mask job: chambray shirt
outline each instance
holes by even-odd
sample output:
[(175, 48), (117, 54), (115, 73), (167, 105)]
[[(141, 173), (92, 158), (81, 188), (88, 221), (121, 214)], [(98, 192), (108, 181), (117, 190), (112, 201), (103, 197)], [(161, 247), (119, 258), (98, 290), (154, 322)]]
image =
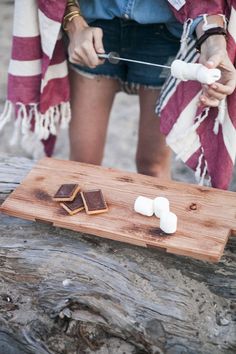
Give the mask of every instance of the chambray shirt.
[(111, 19), (115, 17), (123, 18), (127, 20), (134, 20), (141, 24), (161, 23), (165, 23), (172, 34), (180, 38), (182, 31), (182, 25), (175, 18), (170, 8), (167, 0), (79, 0), (79, 4), (82, 13), (88, 22), (98, 19)]

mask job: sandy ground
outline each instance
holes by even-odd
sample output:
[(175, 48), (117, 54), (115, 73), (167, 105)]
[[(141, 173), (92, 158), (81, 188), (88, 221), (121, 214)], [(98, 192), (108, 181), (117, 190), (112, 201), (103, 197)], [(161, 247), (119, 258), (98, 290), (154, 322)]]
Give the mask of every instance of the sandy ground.
[[(107, 137), (107, 141), (103, 163), (104, 166), (113, 167), (129, 171), (136, 171), (134, 162), (137, 139), (139, 109), (138, 96), (131, 96), (120, 92), (116, 97), (111, 115)], [(0, 111), (1, 113), (6, 95), (7, 67), (9, 59), (11, 42), (13, 7), (13, 0), (5, 1), (1, 0), (0, 23)], [(7, 129), (0, 133), (0, 154), (27, 155), (19, 146), (10, 147), (7, 141), (11, 133), (13, 128), (12, 124), (8, 124)], [(195, 183), (193, 172), (186, 167), (179, 161), (175, 161), (173, 156), (172, 173), (173, 179), (186, 182)], [(56, 147), (55, 153), (55, 157), (64, 158), (68, 158), (69, 151), (68, 138), (68, 131), (61, 131)], [(236, 175), (230, 189), (236, 191)]]

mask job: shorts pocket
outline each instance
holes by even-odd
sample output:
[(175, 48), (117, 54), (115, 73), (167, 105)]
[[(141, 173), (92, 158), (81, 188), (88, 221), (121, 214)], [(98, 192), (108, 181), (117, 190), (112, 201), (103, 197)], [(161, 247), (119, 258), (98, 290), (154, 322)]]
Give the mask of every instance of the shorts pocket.
[(168, 29), (164, 23), (162, 26), (161, 24), (160, 32), (159, 32), (161, 37), (165, 40), (176, 43), (179, 43), (180, 42), (180, 38), (177, 37), (171, 33)]

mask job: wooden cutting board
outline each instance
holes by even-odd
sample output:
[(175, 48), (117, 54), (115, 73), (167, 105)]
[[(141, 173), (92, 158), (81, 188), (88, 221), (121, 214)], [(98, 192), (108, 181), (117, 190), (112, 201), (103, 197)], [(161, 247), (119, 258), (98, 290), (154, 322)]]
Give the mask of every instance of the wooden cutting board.
[[(169, 182), (156, 178), (122, 171), (69, 161), (45, 158), (38, 162), (21, 184), (5, 201), (0, 208), (1, 211), (10, 215), (36, 221), (48, 222), (55, 226), (61, 227), (133, 244), (138, 246), (163, 248), (168, 252), (210, 261), (219, 261), (222, 255), (229, 236), (236, 235), (236, 193), (176, 182)], [(51, 199), (60, 185), (66, 183), (78, 183), (82, 190), (101, 189), (103, 193), (109, 209), (107, 213), (96, 215), (88, 215), (83, 211), (71, 216), (56, 202)], [(135, 199), (140, 195), (152, 198), (163, 196), (169, 198), (171, 210), (178, 216), (178, 227), (176, 233), (172, 235), (164, 235), (160, 228), (159, 219), (154, 216), (147, 217), (134, 212), (133, 208)]]

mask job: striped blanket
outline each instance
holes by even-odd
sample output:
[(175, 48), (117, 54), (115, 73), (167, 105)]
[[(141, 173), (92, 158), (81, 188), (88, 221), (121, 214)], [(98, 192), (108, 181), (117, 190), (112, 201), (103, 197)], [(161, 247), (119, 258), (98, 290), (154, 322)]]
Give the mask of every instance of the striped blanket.
[[(24, 148), (37, 158), (44, 154), (51, 156), (59, 126), (67, 126), (70, 119), (68, 75), (65, 48), (61, 34), (61, 24), (67, 0), (15, 0), (15, 6), (13, 36), (12, 55), (9, 68), (8, 87), (8, 98), (3, 112), (0, 117), (0, 130), (15, 115), (15, 129), (11, 138), (12, 144), (20, 139)], [(202, 184), (206, 175), (213, 187), (228, 188), (232, 174), (236, 151), (236, 92), (228, 97), (225, 106), (221, 106), (220, 112), (215, 108), (202, 111), (196, 107), (201, 90), (201, 85), (196, 82), (180, 82), (173, 78), (169, 78), (164, 86), (161, 98), (156, 111), (161, 113), (161, 131), (166, 135), (168, 144), (185, 163), (196, 171), (196, 176)], [(173, 10), (179, 20), (185, 23), (181, 49), (177, 58), (192, 62), (198, 61), (198, 56), (193, 46), (193, 41), (187, 38), (187, 30), (192, 18), (202, 14), (225, 14), (229, 20), (228, 30), (229, 32), (228, 49), (230, 57), (235, 63), (236, 17), (236, 0), (229, 1), (217, 0), (196, 2), (188, 1), (168, 1), (172, 4), (179, 3), (187, 3), (182, 7)]]
[(61, 30), (62, 19), (65, 11), (66, 0), (15, 0), (13, 28), (13, 34), (12, 53), (8, 73), (8, 98), (6, 102), (4, 110), (0, 117), (0, 130), (14, 115), (16, 118), (14, 131), (10, 138), (10, 143), (13, 144), (20, 140), (23, 147), (37, 158), (45, 154), (51, 156), (59, 126), (67, 126), (70, 118), (68, 72), (65, 49), (62, 39)]
[[(161, 115), (161, 130), (166, 136), (167, 143), (177, 155), (177, 158), (181, 159), (191, 168), (195, 171), (197, 181), (201, 184), (210, 184), (214, 187), (225, 189), (229, 187), (232, 176), (236, 153), (236, 91), (220, 104), (220, 108), (214, 108), (208, 109), (199, 108), (197, 103), (201, 92), (201, 85), (197, 82), (192, 81), (184, 82), (170, 77), (165, 84), (162, 90), (162, 94), (157, 106), (156, 111)], [(187, 1), (185, 6), (179, 11), (174, 10), (177, 18), (182, 22), (188, 20), (185, 24), (185, 32), (182, 37), (182, 45), (176, 58), (189, 62), (196, 62), (199, 56), (194, 47), (195, 43), (193, 39), (189, 39), (187, 35), (188, 27), (191, 23), (191, 15), (193, 18), (201, 14), (207, 13), (214, 14), (225, 14), (228, 20), (228, 52), (231, 60), (235, 65), (236, 53), (236, 1), (218, 1), (214, 0), (210, 2), (205, 1), (196, 3), (192, 1)]]

